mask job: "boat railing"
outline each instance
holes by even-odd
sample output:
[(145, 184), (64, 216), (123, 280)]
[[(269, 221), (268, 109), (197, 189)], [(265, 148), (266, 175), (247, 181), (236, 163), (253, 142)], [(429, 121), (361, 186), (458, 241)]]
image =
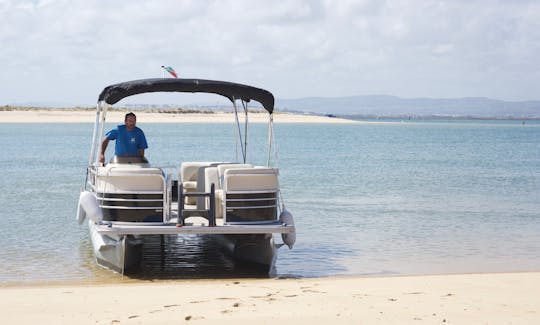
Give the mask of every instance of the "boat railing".
[(255, 191), (225, 191), (222, 203), (223, 204), (224, 222), (226, 224), (231, 224), (240, 223), (244, 224), (249, 223), (257, 223), (266, 222), (271, 223), (277, 221), (278, 199), (278, 190), (264, 191)]

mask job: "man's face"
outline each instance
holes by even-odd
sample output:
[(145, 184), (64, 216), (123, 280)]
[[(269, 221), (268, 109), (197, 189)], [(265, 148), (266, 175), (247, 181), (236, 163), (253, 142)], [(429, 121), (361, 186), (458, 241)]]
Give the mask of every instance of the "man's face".
[(128, 130), (132, 130), (135, 126), (136, 122), (136, 118), (132, 116), (128, 116), (125, 120), (125, 124)]

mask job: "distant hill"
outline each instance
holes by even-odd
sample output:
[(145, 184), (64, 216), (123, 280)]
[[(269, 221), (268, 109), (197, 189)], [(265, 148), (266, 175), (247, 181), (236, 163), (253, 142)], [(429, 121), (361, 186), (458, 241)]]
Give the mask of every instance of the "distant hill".
[(428, 98), (414, 98), (410, 99), (384, 95), (370, 95), (368, 96), (356, 96), (331, 98), (317, 97), (294, 99), (278, 99), (275, 106), (280, 110), (307, 112), (319, 114), (375, 116), (437, 116), (460, 117), (492, 117), (505, 118), (509, 117), (524, 118), (540, 118), (540, 101), (504, 101), (478, 97), (442, 99)]
[[(276, 99), (276, 110), (303, 113), (311, 113), (321, 115), (378, 117), (437, 117), (460, 118), (464, 117), (481, 118), (531, 118), (540, 119), (540, 101), (506, 101), (480, 97), (437, 99), (439, 98), (403, 98), (385, 95), (370, 95), (366, 96), (332, 97), (314, 97), (294, 99)], [(210, 103), (188, 104), (164, 104), (127, 104), (119, 105), (132, 109), (151, 109), (162, 108), (167, 109), (176, 108), (180, 106), (185, 109), (204, 110), (229, 110), (231, 106), (224, 106)], [(79, 105), (56, 102), (29, 102), (25, 103), (10, 104), (4, 108), (23, 107), (44, 107), (48, 108), (61, 107), (75, 107)], [(250, 103), (250, 107), (261, 107), (256, 101)], [(94, 105), (81, 105), (92, 107)]]

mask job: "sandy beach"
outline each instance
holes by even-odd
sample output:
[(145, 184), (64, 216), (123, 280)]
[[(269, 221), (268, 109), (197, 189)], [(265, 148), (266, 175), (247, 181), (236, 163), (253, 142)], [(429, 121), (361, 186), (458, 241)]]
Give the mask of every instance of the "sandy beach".
[(525, 273), (448, 275), (293, 279), (256, 279), (188, 280), (126, 283), (95, 285), (71, 285), (4, 287), (0, 289), (0, 323), (6, 324), (234, 324), (383, 324), (535, 324), (540, 318), (540, 272)]
[[(84, 111), (53, 109), (50, 110), (44, 109), (42, 110), (31, 110), (25, 111), (21, 110), (5, 111), (0, 111), (0, 123), (94, 123), (96, 115), (95, 111)], [(220, 112), (212, 113), (190, 113), (180, 114), (164, 113), (136, 112), (137, 116), (137, 121), (139, 124), (150, 123), (232, 123), (235, 116), (231, 113)], [(293, 114), (276, 112), (274, 118), (274, 123), (358, 123), (358, 122), (345, 119), (322, 116)], [(112, 111), (107, 113), (107, 121), (122, 123), (126, 112)], [(264, 113), (256, 113), (248, 115), (251, 122), (268, 122), (268, 114)]]

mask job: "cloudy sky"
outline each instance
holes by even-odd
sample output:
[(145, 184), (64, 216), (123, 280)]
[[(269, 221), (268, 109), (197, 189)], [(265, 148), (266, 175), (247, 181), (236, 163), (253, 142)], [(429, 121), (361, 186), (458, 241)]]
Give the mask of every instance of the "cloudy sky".
[(0, 105), (23, 103), (65, 103), (91, 106), (95, 104), (98, 94), (106, 85), (129, 80), (162, 76), (160, 65), (170, 65), (183, 77), (234, 81), (269, 89), (277, 98), (326, 97), (375, 94), (385, 94), (406, 97), (462, 97), (477, 96), (508, 100), (540, 100), (540, 1), (472, 1), (390, 1), (374, 0), (266, 1), (244, 0), (205, 1), (199, 0), (142, 1), (106, 0), (0, 0)]

